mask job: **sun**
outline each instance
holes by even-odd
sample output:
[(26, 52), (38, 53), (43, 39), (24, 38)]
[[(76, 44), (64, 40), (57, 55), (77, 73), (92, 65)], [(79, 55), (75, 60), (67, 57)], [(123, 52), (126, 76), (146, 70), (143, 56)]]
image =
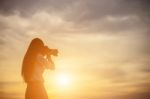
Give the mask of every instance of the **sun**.
[(63, 74), (58, 74), (56, 77), (56, 81), (59, 86), (64, 87), (69, 86), (71, 83), (71, 79), (69, 75), (62, 73)]
[(45, 85), (47, 88), (53, 88), (59, 90), (57, 89), (62, 90), (66, 89), (65, 90), (67, 89), (68, 90), (72, 89), (73, 85), (73, 81), (74, 81), (72, 77), (72, 74), (64, 72), (61, 72), (49, 73), (49, 71), (46, 71), (43, 76), (44, 76), (45, 82), (46, 82)]

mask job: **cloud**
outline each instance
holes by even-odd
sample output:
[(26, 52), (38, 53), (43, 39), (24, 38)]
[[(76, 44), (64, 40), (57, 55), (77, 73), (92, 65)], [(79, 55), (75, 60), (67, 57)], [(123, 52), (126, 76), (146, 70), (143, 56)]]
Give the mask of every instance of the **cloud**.
[(62, 11), (69, 5), (70, 5), (75, 1), (71, 0), (55, 0), (57, 1), (53, 0), (22, 0), (24, 1), (16, 0), (12, 0), (11, 2), (8, 0), (1, 0), (0, 7), (1, 14), (2, 13), (8, 15), (13, 14), (17, 11), (21, 13), (21, 15), (25, 16), (29, 16), (35, 13), (36, 12), (41, 11), (41, 10), (53, 12)]
[[(81, 1), (79, 0), (75, 2), (71, 1), (69, 2), (65, 1), (61, 1), (61, 5), (56, 1), (48, 1), (46, 0), (42, 1), (38, 0), (37, 2), (32, 5), (28, 4), (36, 1), (25, 1), (21, 2), (17, 0), (12, 1), (14, 2), (9, 2), (6, 0), (1, 2), (1, 8), (0, 8), (2, 12), (7, 8), (6, 13), (8, 15), (1, 13), (0, 18), (1, 43), (0, 44), (2, 50), (1, 53), (1, 57), (4, 57), (6, 55), (3, 53), (8, 53), (12, 54), (12, 50), (17, 51), (26, 47), (21, 44), (28, 38), (28, 43), (33, 37), (40, 36), (47, 39), (51, 38), (53, 40), (52, 42), (66, 40), (69, 40), (65, 38), (71, 38), (72, 41), (78, 39), (79, 43), (83, 43), (85, 44), (84, 40), (87, 41), (88, 38), (92, 42), (93, 38), (105, 35), (108, 39), (112, 37), (114, 39), (109, 39), (105, 41), (97, 40), (98, 43), (102, 42), (106, 42), (103, 50), (107, 50), (103, 52), (107, 55), (103, 56), (112, 61), (118, 63), (119, 61), (132, 64), (133, 61), (142, 59), (147, 61), (142, 61), (140, 64), (144, 65), (147, 64), (149, 56), (149, 49), (150, 47), (148, 43), (149, 41), (149, 29), (145, 22), (143, 24), (140, 14), (143, 12), (140, 12), (138, 7), (143, 7), (144, 10), (149, 8), (144, 6), (147, 2), (142, 1), (142, 4), (136, 1), (132, 1), (128, 8), (126, 10), (126, 6), (131, 2), (125, 2), (120, 0), (114, 1), (95, 0), (95, 2), (88, 0), (84, 1), (84, 0)], [(38, 8), (38, 5), (40, 10), (36, 9), (34, 13), (30, 13), (29, 9)], [(23, 13), (28, 13), (29, 10), (30, 16), (25, 18)], [(102, 49), (102, 46), (97, 45), (98, 50)], [(16, 45), (22, 45), (20, 49), (16, 48)], [(92, 35), (86, 39), (84, 36), (88, 35)], [(82, 33), (84, 39), (80, 39)], [(53, 13), (48, 10), (52, 10), (56, 13)], [(114, 52), (113, 57), (109, 56)], [(65, 6), (64, 11), (61, 7)], [(24, 4), (30, 6), (21, 6)], [(11, 13), (15, 11), (19, 11), (16, 13)], [(10, 9), (6, 6), (10, 5)], [(132, 13), (133, 10), (136, 13)], [(109, 44), (111, 40), (112, 44)], [(79, 36), (74, 37), (78, 34)], [(96, 39), (101, 39), (100, 37)], [(95, 45), (95, 42), (92, 44)], [(123, 11), (121, 9), (122, 7)]]
[(30, 15), (35, 14), (32, 12), (45, 11), (49, 11), (55, 13), (63, 13), (67, 15), (67, 19), (69, 15), (70, 16), (74, 22), (76, 20), (83, 21), (88, 20), (86, 21), (95, 20), (102, 18), (106, 16), (121, 16), (132, 15), (143, 16), (148, 18), (149, 12), (149, 6), (150, 2), (147, 0), (131, 0), (133, 1), (128, 0), (124, 1), (125, 0), (110, 0), (112, 1), (106, 0), (93, 0), (95, 1), (87, 0), (75, 0), (77, 1), (71, 0), (30, 0), (26, 0), (22, 1), (18, 0), (10, 0), (12, 1), (6, 0), (1, 0), (1, 2), (0, 11), (4, 13), (11, 14), (15, 11), (19, 11), (20, 13), (24, 15), (26, 13)]
[[(119, 96), (120, 97), (115, 97), (115, 98), (128, 99), (144, 99), (142, 98), (147, 99), (149, 99), (150, 97), (150, 92), (148, 91), (146, 92), (134, 92), (127, 95)], [(110, 99), (111, 99), (111, 98), (110, 97)]]
[[(139, 90), (136, 92), (132, 92), (126, 95), (117, 96), (114, 98), (129, 99), (134, 99), (144, 97), (147, 99), (148, 95), (146, 88), (149, 84), (148, 78), (150, 74), (150, 69), (149, 64), (150, 60), (150, 52), (149, 39), (150, 41), (149, 24), (150, 20), (149, 15), (149, 0), (92, 0), (22, 0), (24, 1), (16, 0), (0, 0), (0, 47), (1, 51), (0, 54), (0, 58), (1, 70), (5, 70), (6, 66), (12, 65), (11, 62), (6, 63), (6, 61), (14, 61), (18, 67), (25, 52), (32, 38), (39, 37), (43, 39), (46, 44), (53, 46), (57, 46), (64, 53), (60, 57), (67, 60), (68, 64), (68, 70), (71, 70), (85, 76), (86, 76), (83, 80), (86, 80), (87, 76), (93, 80), (89, 82), (92, 86), (92, 82), (98, 83), (99, 86), (96, 89), (106, 88), (105, 93), (110, 87), (110, 82), (112, 86), (111, 88), (115, 91), (126, 92), (128, 88), (136, 88)], [(72, 63), (69, 64), (70, 59), (74, 64), (71, 68)], [(104, 85), (99, 85), (101, 83), (104, 83)], [(90, 97), (93, 99), (94, 95)], [(80, 52), (80, 57), (78, 56)], [(142, 84), (141, 82), (146, 82)], [(86, 87), (87, 89), (90, 85)], [(74, 63), (78, 63), (77, 65)]]
[(108, 31), (108, 32), (112, 31), (117, 32), (137, 30), (143, 30), (148, 29), (149, 31), (148, 24), (150, 23), (149, 18), (149, 6), (148, 8), (149, 1), (147, 0), (134, 0), (130, 1), (116, 0), (93, 0), (95, 1), (87, 0), (75, 0), (77, 1), (71, 0), (27, 0), (23, 1), (17, 0), (8, 1), (6, 0), (2, 0), (1, 3), (0, 10), (2, 14), (11, 15), (16, 13), (20, 13), (21, 16), (31, 16), (31, 18), (34, 14), (42, 12), (42, 11), (61, 16), (64, 20), (71, 22), (78, 28), (84, 28), (85, 31), (91, 32), (95, 31), (99, 33), (100, 32)]

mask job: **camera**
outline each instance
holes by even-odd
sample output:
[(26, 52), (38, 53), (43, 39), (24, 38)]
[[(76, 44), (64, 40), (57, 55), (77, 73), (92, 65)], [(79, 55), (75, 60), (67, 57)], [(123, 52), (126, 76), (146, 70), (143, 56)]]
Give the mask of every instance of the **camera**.
[(58, 50), (56, 49), (51, 49), (47, 47), (49, 46), (44, 46), (44, 51), (46, 55), (49, 55), (58, 56)]

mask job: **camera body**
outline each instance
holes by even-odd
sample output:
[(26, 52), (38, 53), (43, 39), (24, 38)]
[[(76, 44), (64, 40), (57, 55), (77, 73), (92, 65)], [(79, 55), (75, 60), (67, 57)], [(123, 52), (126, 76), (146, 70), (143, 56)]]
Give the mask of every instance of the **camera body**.
[(49, 46), (44, 46), (44, 53), (49, 56), (49, 55), (58, 56), (58, 50), (56, 49), (51, 49), (47, 47)]

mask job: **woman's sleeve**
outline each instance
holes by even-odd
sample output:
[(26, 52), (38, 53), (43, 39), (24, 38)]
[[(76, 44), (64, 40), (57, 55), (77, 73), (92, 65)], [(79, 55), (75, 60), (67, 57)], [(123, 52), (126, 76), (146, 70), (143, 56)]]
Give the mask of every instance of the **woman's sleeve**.
[(54, 70), (55, 69), (54, 62), (53, 63), (52, 59), (48, 59), (43, 56), (44, 55), (39, 55), (38, 57), (38, 61), (40, 65), (43, 65), (41, 66), (48, 68), (46, 69), (50, 69)]

